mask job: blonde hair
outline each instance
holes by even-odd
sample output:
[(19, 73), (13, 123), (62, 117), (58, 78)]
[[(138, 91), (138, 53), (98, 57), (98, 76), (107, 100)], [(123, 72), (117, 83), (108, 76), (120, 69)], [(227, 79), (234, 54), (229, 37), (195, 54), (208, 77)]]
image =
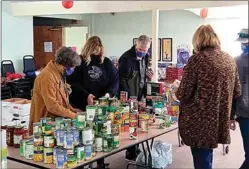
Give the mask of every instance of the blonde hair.
[(211, 26), (212, 25), (203, 25), (199, 27), (194, 34), (192, 41), (192, 42), (194, 49), (195, 52), (199, 52), (206, 48), (220, 48), (220, 42), (219, 38)]
[(91, 61), (91, 55), (100, 55), (101, 64), (103, 63), (104, 59), (104, 49), (101, 39), (97, 36), (93, 36), (89, 38), (85, 44), (81, 52), (81, 56), (84, 62), (85, 61), (88, 66)]

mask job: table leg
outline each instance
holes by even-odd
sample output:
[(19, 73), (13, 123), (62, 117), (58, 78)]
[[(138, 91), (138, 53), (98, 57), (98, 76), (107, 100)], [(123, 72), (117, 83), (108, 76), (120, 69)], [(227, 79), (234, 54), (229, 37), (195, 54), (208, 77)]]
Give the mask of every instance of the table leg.
[(146, 150), (144, 146), (144, 143), (142, 143), (141, 142), (143, 151), (145, 158), (145, 166), (147, 166), (148, 165), (147, 160), (147, 154)]
[(154, 142), (154, 138), (152, 138), (150, 147), (152, 150)]
[(151, 168), (152, 168), (152, 161), (151, 148), (150, 148), (148, 140), (146, 140), (146, 144), (148, 151), (148, 167)]

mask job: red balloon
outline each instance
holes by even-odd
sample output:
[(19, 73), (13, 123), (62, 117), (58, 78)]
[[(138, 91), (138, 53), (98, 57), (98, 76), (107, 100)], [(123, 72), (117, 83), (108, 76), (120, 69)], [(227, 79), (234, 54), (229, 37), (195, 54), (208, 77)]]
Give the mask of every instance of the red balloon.
[(69, 1), (71, 0), (63, 0), (62, 3), (63, 7), (67, 9), (73, 8), (72, 7), (74, 3), (73, 0)]
[(202, 8), (200, 12), (200, 15), (202, 19), (208, 18), (207, 17), (208, 13), (208, 9), (206, 8)]

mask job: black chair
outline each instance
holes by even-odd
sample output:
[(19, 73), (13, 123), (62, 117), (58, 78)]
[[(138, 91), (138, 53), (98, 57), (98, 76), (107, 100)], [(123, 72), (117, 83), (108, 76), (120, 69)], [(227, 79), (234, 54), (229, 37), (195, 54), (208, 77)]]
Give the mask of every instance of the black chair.
[(25, 55), (23, 58), (23, 66), (24, 68), (23, 73), (32, 72), (37, 71), (37, 69), (35, 63), (34, 57), (31, 55)]
[(1, 75), (5, 77), (6, 77), (6, 73), (8, 72), (11, 73), (15, 73), (15, 70), (13, 62), (10, 60), (3, 60), (1, 63)]

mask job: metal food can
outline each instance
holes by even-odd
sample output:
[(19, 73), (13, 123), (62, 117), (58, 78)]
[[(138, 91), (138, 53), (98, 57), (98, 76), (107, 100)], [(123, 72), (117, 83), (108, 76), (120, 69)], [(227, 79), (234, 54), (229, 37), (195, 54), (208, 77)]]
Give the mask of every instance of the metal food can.
[(34, 146), (34, 151), (33, 160), (36, 162), (42, 162), (43, 160), (43, 146)]
[(68, 158), (67, 163), (67, 167), (70, 168), (75, 167), (77, 164), (77, 160), (76, 156), (72, 155), (69, 155)]
[(32, 141), (30, 141), (26, 143), (25, 150), (25, 158), (28, 160), (32, 160), (33, 158), (33, 152), (34, 154), (33, 149), (34, 145), (33, 147), (34, 142)]
[(79, 147), (78, 145), (76, 149), (77, 153), (77, 162), (79, 163), (84, 161), (85, 159), (85, 150), (84, 145), (79, 145)]
[(60, 129), (61, 127), (62, 122), (63, 124), (63, 117), (56, 117), (55, 120), (55, 126), (56, 130)]
[(44, 126), (42, 126), (42, 132), (46, 135), (52, 135), (53, 134), (52, 125), (48, 125), (48, 124)]
[(99, 105), (102, 106), (107, 106), (108, 104), (107, 98), (103, 97), (101, 98), (99, 98)]
[(92, 152), (93, 148), (91, 147), (94, 145), (90, 144), (89, 145), (85, 145), (85, 160), (90, 160), (92, 157)]
[(128, 100), (128, 92), (124, 91), (120, 91), (120, 102), (123, 103), (127, 102)]
[(56, 165), (56, 168), (60, 169), (64, 169), (65, 165), (65, 155), (63, 149), (56, 149), (56, 155), (54, 154), (56, 160), (56, 164), (55, 162)]
[(65, 133), (66, 133), (65, 130), (61, 129), (57, 129), (59, 130), (56, 130), (56, 142), (57, 146), (63, 146), (64, 145)]
[(44, 126), (48, 124), (51, 120), (51, 118), (41, 118), (40, 121), (41, 125)]
[(102, 121), (98, 121), (96, 122), (95, 131), (96, 136), (97, 135), (101, 134), (104, 128), (104, 122)]
[(148, 132), (148, 120), (141, 119), (140, 121), (141, 131), (144, 132)]
[(118, 112), (115, 112), (115, 119), (114, 117), (115, 121), (114, 119), (115, 123), (116, 124), (122, 124), (122, 113), (120, 111), (116, 111)]
[(108, 119), (110, 119), (112, 124), (114, 124), (115, 119), (115, 115), (114, 111), (110, 111), (109, 113), (108, 111)]
[(43, 144), (43, 138), (41, 134), (42, 133), (35, 133), (34, 136), (34, 146), (42, 146)]
[(119, 134), (115, 134), (113, 137), (113, 147), (114, 149), (119, 148), (119, 142), (120, 138)]
[(155, 119), (155, 123), (159, 129), (162, 129), (166, 127), (165, 118), (165, 116), (156, 116)]
[(42, 131), (42, 126), (41, 122), (35, 122), (37, 123), (33, 123), (33, 134), (37, 133), (41, 133)]
[(105, 152), (109, 152), (113, 150), (113, 136), (109, 135), (105, 135), (103, 139), (103, 151)]
[(103, 134), (108, 134), (106, 135), (111, 134), (112, 128), (112, 127), (111, 123), (112, 125), (111, 120), (108, 120), (104, 122), (104, 125)]
[(121, 125), (119, 124), (114, 124), (112, 127), (112, 134), (120, 134), (121, 132)]
[(97, 107), (95, 106), (90, 105), (86, 106), (86, 120), (88, 123), (92, 123), (94, 120), (94, 119), (96, 112)]
[(26, 152), (25, 154), (26, 145), (28, 141), (29, 140), (21, 140), (20, 143), (20, 155), (21, 157), (25, 157), (25, 156)]
[(130, 96), (129, 101), (136, 101), (137, 99), (137, 97), (135, 96)]
[(73, 128), (74, 142), (75, 147), (76, 146), (79, 145), (80, 142), (79, 137), (79, 130), (75, 128)]
[(104, 120), (106, 118), (108, 106), (106, 105), (101, 105), (103, 106), (99, 106), (98, 109), (98, 119), (100, 120)]
[(64, 148), (67, 149), (74, 149), (74, 134), (72, 130), (67, 130), (64, 136)]
[(46, 164), (52, 164), (53, 162), (53, 148), (44, 148), (44, 158), (43, 156), (44, 160), (43, 162)]
[(129, 135), (131, 140), (133, 140), (137, 139), (137, 127), (131, 127), (130, 125), (129, 130)]
[(71, 127), (72, 120), (70, 119), (63, 119), (63, 123), (65, 128), (67, 128)]
[(93, 105), (98, 106), (99, 104), (99, 100), (93, 100)]
[(72, 122), (72, 127), (76, 127), (75, 128), (77, 127), (76, 119), (73, 119)]
[(83, 112), (79, 112), (78, 114), (77, 112), (76, 120), (76, 124), (77, 128), (82, 129), (85, 127), (86, 123), (86, 114)]
[(117, 105), (117, 99), (115, 98), (109, 98), (108, 101), (108, 106), (111, 107), (116, 107)]
[(54, 136), (44, 136), (44, 147), (49, 148), (53, 148), (54, 146)]
[(82, 141), (84, 145), (93, 144), (93, 132), (92, 128), (85, 128), (82, 132), (82, 137), (83, 141)]
[(95, 140), (96, 147), (96, 151), (99, 152), (103, 151), (103, 141), (102, 137), (97, 137)]
[(130, 110), (131, 112), (136, 111), (138, 111), (138, 101), (136, 100), (131, 100), (130, 103)]
[(56, 145), (53, 149), (53, 164), (56, 164), (57, 158), (57, 150), (61, 149), (57, 146)]

